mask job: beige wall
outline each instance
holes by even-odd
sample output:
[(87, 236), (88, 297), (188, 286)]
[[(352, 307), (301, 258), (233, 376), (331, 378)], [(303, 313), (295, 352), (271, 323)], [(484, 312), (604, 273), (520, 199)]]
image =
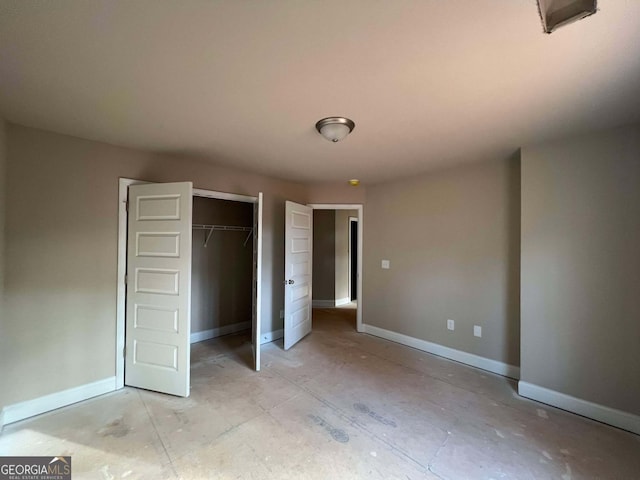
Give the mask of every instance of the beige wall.
[[(213, 231), (205, 247), (205, 240), (209, 232), (201, 230), (194, 230), (192, 243), (191, 332), (198, 332), (242, 322), (251, 322), (252, 314), (253, 242), (250, 238), (244, 246), (248, 233), (240, 231)], [(212, 225), (253, 226), (253, 204), (247, 203), (199, 197), (193, 197), (193, 223)]]
[(323, 204), (323, 203), (356, 204), (364, 204), (366, 199), (366, 188), (363, 184), (356, 187), (349, 185), (347, 181), (337, 183), (319, 183), (308, 185), (308, 203)]
[(640, 124), (523, 149), (522, 162), (522, 381), (634, 414), (640, 414), (640, 245)]
[(7, 171), (5, 313), (3, 319), (5, 344), (2, 349), (0, 363), (8, 365), (4, 380), (13, 387), (7, 391), (7, 405), (110, 377), (115, 373), (116, 280), (118, 189), (118, 177), (127, 177), (159, 182), (172, 181), (194, 181), (194, 187), (249, 195), (264, 191), (263, 272), (262, 280), (263, 304), (262, 313), (263, 333), (283, 328), (278, 312), (283, 308), (284, 201), (288, 199), (303, 203), (307, 203), (307, 191), (305, 186), (227, 168), (220, 168), (196, 158), (152, 154), (9, 124), (8, 129), (8, 164)]
[[(8, 347), (4, 344), (8, 341), (5, 330), (4, 293), (5, 250), (5, 217), (6, 203), (5, 199), (6, 179), (6, 122), (0, 117), (0, 351), (4, 350)], [(4, 372), (8, 364), (0, 358), (0, 385), (6, 385), (3, 380), (6, 377)], [(4, 399), (6, 392), (6, 387), (0, 388), (0, 413), (5, 404)]]
[[(367, 187), (367, 210), (364, 223), (364, 299), (363, 311), (365, 323), (509, 364), (519, 366), (519, 198), (519, 157), (515, 154), (512, 159), (474, 164), (406, 180)], [(473, 325), (483, 326), (483, 338), (473, 337)], [(455, 319), (456, 329), (452, 332), (446, 329), (446, 319)], [(382, 259), (390, 260), (391, 268), (387, 270), (380, 269)]]
[(358, 217), (358, 210), (337, 210), (335, 213), (335, 296), (336, 300), (350, 299), (349, 282), (349, 217)]
[(335, 301), (335, 296), (335, 224), (336, 212), (333, 210), (313, 210), (313, 249), (312, 294), (313, 300)]

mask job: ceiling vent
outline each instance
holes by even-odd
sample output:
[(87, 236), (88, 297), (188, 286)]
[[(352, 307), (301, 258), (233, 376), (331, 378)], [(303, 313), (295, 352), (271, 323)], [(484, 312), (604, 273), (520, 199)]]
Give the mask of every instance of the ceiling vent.
[(597, 9), (597, 0), (538, 0), (538, 7), (543, 26), (545, 32), (550, 34), (558, 28), (596, 13)]

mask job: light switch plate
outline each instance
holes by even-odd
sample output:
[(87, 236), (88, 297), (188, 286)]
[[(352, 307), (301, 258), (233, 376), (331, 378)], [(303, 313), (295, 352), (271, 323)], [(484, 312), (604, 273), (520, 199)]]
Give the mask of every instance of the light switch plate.
[(450, 319), (448, 319), (447, 322), (447, 329), (452, 331), (455, 330), (455, 324), (454, 320)]
[(482, 337), (482, 327), (477, 325), (474, 325), (474, 336), (478, 337)]
[(390, 267), (390, 261), (388, 260), (382, 260), (381, 263), (381, 268), (384, 269), (389, 269)]

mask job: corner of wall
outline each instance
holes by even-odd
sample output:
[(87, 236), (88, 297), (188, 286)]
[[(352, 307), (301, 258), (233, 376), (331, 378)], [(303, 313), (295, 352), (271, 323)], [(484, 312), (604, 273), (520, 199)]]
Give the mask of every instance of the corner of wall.
[(549, 405), (619, 428), (632, 432), (636, 434), (640, 435), (640, 416), (592, 402), (520, 380), (518, 383), (518, 394), (523, 397)]

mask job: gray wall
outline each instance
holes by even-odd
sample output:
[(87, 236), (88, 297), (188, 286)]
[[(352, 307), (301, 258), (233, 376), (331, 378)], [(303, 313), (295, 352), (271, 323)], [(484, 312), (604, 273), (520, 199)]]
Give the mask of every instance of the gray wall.
[(349, 217), (358, 217), (358, 210), (335, 210), (335, 296), (336, 300), (350, 299), (349, 282)]
[(522, 380), (543, 387), (624, 411), (640, 415), (640, 124), (523, 149), (522, 162)]
[(313, 259), (312, 282), (312, 296), (313, 300), (335, 301), (335, 249), (336, 245), (335, 238), (335, 223), (336, 214), (335, 210), (313, 210)]
[[(252, 322), (253, 241), (252, 237), (243, 245), (247, 237), (247, 232), (237, 231), (213, 231), (205, 248), (204, 243), (209, 232), (201, 230), (193, 230), (192, 246), (191, 332), (198, 332), (242, 322)], [(253, 227), (253, 204), (194, 196), (193, 203), (193, 224), (225, 225)]]
[(0, 117), (0, 318), (2, 318), (3, 293), (4, 281), (4, 269), (5, 255), (4, 251), (5, 241), (5, 231), (4, 227), (5, 223), (5, 217), (6, 203), (5, 199), (6, 183), (6, 166), (7, 162), (6, 147), (6, 122)]
[[(0, 351), (4, 350), (8, 347), (4, 344), (8, 341), (5, 330), (4, 291), (5, 253), (5, 217), (6, 203), (5, 199), (6, 181), (6, 157), (6, 122), (0, 117)], [(7, 362), (4, 362), (0, 357), (0, 384), (6, 385), (2, 381), (5, 377), (4, 372), (7, 366)], [(0, 388), (0, 412), (5, 404), (4, 399), (6, 388)]]
[[(368, 187), (364, 220), (364, 300), (363, 311), (365, 323), (517, 366), (519, 362), (520, 339), (519, 298), (519, 241), (520, 226), (519, 155), (509, 159), (479, 163), (400, 181)], [(473, 337), (473, 324), (483, 326), (483, 338)], [(456, 330), (452, 332), (446, 329), (446, 319), (456, 320)], [(390, 270), (381, 269), (381, 259), (391, 260)]]
[(249, 195), (264, 191), (263, 271), (262, 280), (263, 294), (262, 317), (264, 333), (282, 328), (279, 312), (283, 307), (284, 201), (288, 199), (303, 203), (307, 203), (307, 190), (305, 186), (228, 168), (217, 167), (198, 158), (152, 154), (9, 124), (8, 129), (8, 162), (7, 171), (5, 309), (2, 320), (4, 344), (0, 353), (0, 363), (8, 366), (4, 376), (5, 384), (14, 386), (6, 392), (6, 405), (111, 377), (115, 373), (118, 176), (153, 181), (194, 181), (194, 187)]

